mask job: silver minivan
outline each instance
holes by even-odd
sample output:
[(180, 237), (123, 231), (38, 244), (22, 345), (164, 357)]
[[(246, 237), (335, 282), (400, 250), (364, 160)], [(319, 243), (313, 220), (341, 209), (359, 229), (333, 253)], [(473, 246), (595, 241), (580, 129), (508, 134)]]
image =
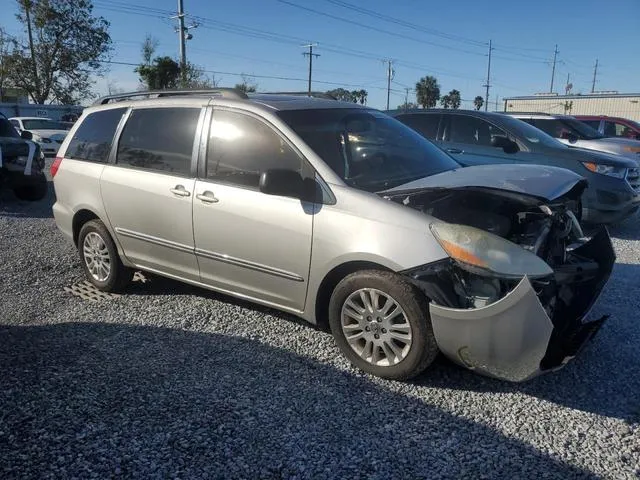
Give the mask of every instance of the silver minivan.
[(87, 277), (101, 291), (125, 290), (135, 270), (147, 271), (290, 312), (318, 325), (329, 327), (344, 355), (358, 368), (386, 378), (406, 379), (421, 373), (441, 352), (458, 364), (486, 375), (519, 382), (563, 366), (599, 329), (606, 317), (593, 319), (588, 315), (611, 272), (615, 257), (605, 228), (585, 237), (574, 212), (586, 180), (569, 170), (543, 166), (491, 165), (462, 168), (446, 153), (398, 121), (374, 109), (328, 99), (294, 95), (258, 94), (249, 96), (229, 88), (204, 91), (142, 92), (105, 97), (86, 109), (65, 140), (51, 168), (57, 201), (52, 208), (58, 228), (77, 246)]

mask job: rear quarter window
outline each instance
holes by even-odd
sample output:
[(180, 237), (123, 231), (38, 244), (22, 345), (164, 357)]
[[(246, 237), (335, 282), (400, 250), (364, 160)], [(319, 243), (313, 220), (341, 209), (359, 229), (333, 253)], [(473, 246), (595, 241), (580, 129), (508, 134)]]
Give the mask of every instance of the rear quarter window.
[(101, 163), (107, 163), (116, 129), (127, 108), (119, 108), (94, 112), (88, 115), (76, 131), (65, 153), (65, 158), (90, 161)]

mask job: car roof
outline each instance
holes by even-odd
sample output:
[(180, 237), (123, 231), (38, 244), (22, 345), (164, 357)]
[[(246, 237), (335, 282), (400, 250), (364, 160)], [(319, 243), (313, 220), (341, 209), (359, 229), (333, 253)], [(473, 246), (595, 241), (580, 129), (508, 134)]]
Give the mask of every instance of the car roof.
[[(269, 111), (348, 108), (368, 108), (355, 103), (339, 101), (327, 94), (312, 91), (311, 96), (306, 92), (262, 93), (255, 93), (245, 94), (237, 90), (228, 88), (219, 89), (199, 90), (176, 90), (132, 92), (128, 94), (121, 94), (99, 98), (92, 106), (86, 109), (88, 114), (93, 111), (114, 108), (142, 107), (180, 105), (186, 106), (196, 104), (200, 106), (212, 105), (235, 106), (248, 105)], [(147, 97), (137, 99), (134, 97)]]
[(547, 113), (541, 112), (505, 112), (506, 115), (512, 116), (518, 118), (526, 118), (549, 119), (573, 119), (574, 117), (570, 115), (554, 114)]
[(481, 118), (503, 118), (504, 114), (503, 112), (488, 112), (475, 110), (459, 109), (441, 109), (431, 108), (429, 109), (410, 109), (404, 110), (400, 109), (384, 111), (389, 115), (394, 116), (405, 114), (440, 114), (444, 113), (450, 115), (457, 115), (461, 114)]

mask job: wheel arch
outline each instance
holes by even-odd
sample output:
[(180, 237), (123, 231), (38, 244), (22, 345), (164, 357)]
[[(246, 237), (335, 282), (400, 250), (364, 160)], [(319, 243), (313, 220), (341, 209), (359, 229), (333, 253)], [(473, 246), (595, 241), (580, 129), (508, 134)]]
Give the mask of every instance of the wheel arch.
[(342, 263), (334, 267), (323, 277), (316, 294), (314, 309), (315, 322), (318, 327), (325, 331), (329, 331), (328, 309), (329, 311), (329, 301), (333, 292), (340, 281), (347, 276), (358, 271), (369, 270), (378, 270), (392, 272), (394, 270), (374, 261), (360, 260), (355, 260)]
[(72, 232), (74, 245), (78, 245), (78, 239), (81, 228), (82, 229), (83, 225), (92, 220), (96, 219), (101, 221), (107, 228), (109, 230), (107, 223), (97, 214), (93, 210), (86, 208), (82, 208), (74, 213), (72, 221)]

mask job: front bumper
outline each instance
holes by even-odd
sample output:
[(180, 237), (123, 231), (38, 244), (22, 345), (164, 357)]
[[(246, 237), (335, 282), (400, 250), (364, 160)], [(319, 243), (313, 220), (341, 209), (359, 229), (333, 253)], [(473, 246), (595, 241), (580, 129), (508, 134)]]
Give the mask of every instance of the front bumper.
[(606, 320), (606, 316), (593, 321), (587, 319), (590, 311), (611, 273), (615, 256), (607, 230), (602, 228), (589, 242), (575, 250), (576, 254), (594, 260), (598, 265), (598, 272), (592, 279), (581, 282), (577, 276), (571, 283), (557, 284), (558, 301), (553, 307), (546, 309), (531, 281), (526, 276), (503, 298), (485, 307), (470, 309), (453, 308), (430, 303), (430, 313), (434, 334), (440, 350), (453, 361), (476, 372), (499, 379), (516, 382), (526, 381), (542, 373), (554, 370), (563, 366), (592, 338)]

